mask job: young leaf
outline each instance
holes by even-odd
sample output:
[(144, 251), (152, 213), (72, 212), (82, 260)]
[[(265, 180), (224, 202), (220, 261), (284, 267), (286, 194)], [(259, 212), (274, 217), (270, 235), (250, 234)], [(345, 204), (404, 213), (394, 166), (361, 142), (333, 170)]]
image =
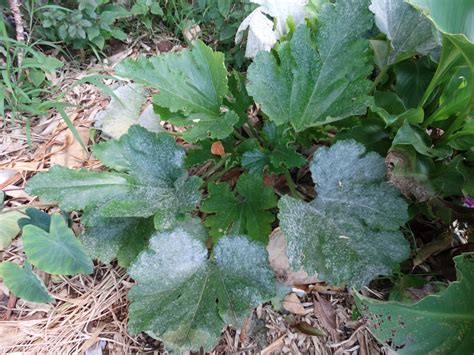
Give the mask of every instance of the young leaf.
[(280, 226), (287, 243), (287, 253), (292, 270), (298, 271), (302, 268), (310, 275), (317, 273), (319, 278), (331, 284), (347, 284), (359, 288), (366, 284), (377, 276), (390, 274), (394, 266), (409, 257), (409, 246), (399, 228), (408, 220), (407, 205), (396, 189), (384, 181), (385, 169), (384, 159), (374, 152), (366, 153), (363, 145), (350, 140), (339, 141), (330, 148), (318, 148), (310, 165), (311, 171), (318, 195), (314, 201), (307, 203), (285, 196), (279, 202), (280, 214)]
[(123, 136), (117, 141), (110, 141), (100, 144), (99, 155), (104, 165), (119, 169), (124, 173), (107, 172), (77, 171), (55, 166), (47, 173), (37, 175), (30, 180), (26, 190), (33, 195), (38, 195), (46, 201), (57, 201), (62, 209), (67, 211), (93, 209), (103, 217), (149, 217), (157, 213), (171, 217), (167, 222), (172, 224), (174, 217), (195, 207), (200, 199), (199, 188), (202, 180), (197, 177), (189, 177), (184, 167), (184, 150), (176, 144), (173, 138), (166, 134), (155, 134), (139, 126), (132, 126), (127, 134)]
[(143, 331), (164, 341), (167, 347), (176, 350), (190, 350), (197, 351), (202, 346), (207, 352), (214, 347), (223, 328), (227, 323), (240, 328), (245, 317), (252, 308), (274, 296), (276, 292), (274, 275), (267, 263), (267, 254), (264, 247), (241, 236), (226, 237), (220, 240), (214, 250), (213, 256), (208, 260), (208, 251), (202, 238), (179, 228), (171, 232), (158, 234), (150, 240), (150, 249), (140, 254), (137, 260), (129, 269), (130, 275), (139, 284), (131, 289), (128, 296), (131, 303), (129, 310), (129, 330), (134, 334)]
[(372, 26), (372, 16), (368, 9), (368, 0), (340, 0), (336, 4), (328, 3), (322, 5), (318, 21), (318, 31), (314, 43), (309, 29), (302, 25), (297, 29), (290, 42), (283, 42), (274, 53), (260, 52), (249, 68), (248, 75), (249, 81), (248, 90), (257, 102), (262, 103), (262, 109), (278, 126), (288, 121), (298, 133), (309, 127), (318, 126), (354, 115), (364, 114), (370, 102), (369, 94), (371, 83), (367, 78), (372, 70), (369, 42), (364, 37)]
[(54, 299), (49, 294), (43, 283), (39, 278), (32, 270), (31, 265), (26, 261), (23, 268), (11, 262), (5, 261), (0, 264), (0, 276), (7, 287), (12, 293), (18, 297), (31, 302), (44, 303), (54, 302)]
[(237, 123), (238, 119), (237, 115), (231, 111), (221, 115), (221, 108), (224, 96), (228, 94), (227, 77), (227, 71), (224, 64), (224, 57), (222, 53), (214, 52), (201, 41), (195, 42), (191, 51), (185, 51), (178, 53), (166, 53), (150, 58), (140, 58), (136, 61), (127, 60), (119, 65), (116, 70), (118, 75), (129, 78), (137, 82), (159, 90), (158, 94), (154, 95), (154, 103), (159, 107), (164, 108), (170, 112), (172, 121), (173, 114), (179, 117), (179, 125), (193, 126), (187, 132), (186, 139), (192, 142), (208, 138), (222, 139), (228, 136), (233, 130), (233, 125)]
[(17, 211), (0, 211), (0, 250), (7, 248), (15, 237), (17, 236), (20, 231), (20, 227), (18, 226), (18, 222), (23, 216), (23, 214)]
[(211, 229), (210, 234), (216, 238), (225, 234), (231, 233), (236, 234), (244, 233), (259, 241), (266, 242), (271, 231), (271, 224), (275, 220), (275, 216), (268, 210), (276, 206), (277, 202), (276, 196), (271, 188), (264, 186), (262, 179), (252, 175), (242, 175), (236, 185), (235, 192), (230, 191), (228, 184), (222, 183), (213, 183), (208, 185), (209, 193), (209, 197), (203, 201), (201, 208), (201, 212), (213, 213), (213, 215), (207, 217), (204, 224)]
[[(450, 284), (447, 289), (436, 295), (430, 295), (415, 304), (405, 304), (397, 302), (383, 302), (365, 297), (358, 293), (356, 295), (357, 306), (361, 313), (369, 318), (369, 324), (371, 331), (380, 342), (384, 343), (390, 341), (393, 347), (397, 349), (397, 354), (427, 354), (431, 353), (450, 354), (466, 354), (471, 353), (474, 345), (474, 304), (471, 299), (474, 291), (474, 253), (467, 253), (454, 258), (457, 271), (457, 281)], [(432, 336), (439, 333), (443, 336)]]
[(375, 19), (377, 26), (387, 37), (391, 42), (392, 49), (388, 59), (388, 64), (393, 64), (416, 54), (426, 55), (436, 48), (438, 45), (432, 24), (421, 14), (410, 5), (403, 0), (373, 0), (369, 8), (375, 15)]
[(91, 260), (87, 255), (81, 244), (72, 231), (67, 225), (63, 218), (60, 214), (54, 214), (51, 218), (50, 230), (49, 233), (38, 227), (33, 225), (27, 225), (23, 228), (22, 239), (25, 253), (31, 263), (47, 273), (58, 275), (74, 275), (80, 273), (84, 273), (89, 274), (93, 272), (93, 265)]

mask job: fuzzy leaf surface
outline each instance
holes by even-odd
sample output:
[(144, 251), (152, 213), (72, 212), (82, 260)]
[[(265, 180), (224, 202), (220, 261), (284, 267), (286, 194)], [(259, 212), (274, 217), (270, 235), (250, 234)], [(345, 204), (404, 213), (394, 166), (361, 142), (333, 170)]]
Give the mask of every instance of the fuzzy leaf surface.
[(192, 50), (188, 50), (177, 53), (166, 53), (149, 58), (140, 58), (136, 61), (127, 60), (117, 67), (117, 74), (142, 84), (160, 90), (153, 98), (156, 105), (169, 111), (172, 120), (173, 114), (179, 118), (178, 125), (193, 126), (187, 130), (186, 139), (192, 142), (208, 138), (219, 139), (227, 137), (233, 131), (233, 126), (238, 120), (237, 114), (221, 114), (221, 108), (224, 97), (228, 92), (228, 85), (227, 72), (224, 62), (224, 55), (218, 52), (214, 52), (201, 41), (195, 41)]
[(201, 212), (212, 213), (205, 221), (205, 225), (211, 229), (209, 234), (216, 238), (225, 234), (235, 234), (244, 233), (259, 241), (266, 242), (271, 231), (271, 223), (275, 220), (275, 216), (267, 210), (277, 206), (277, 201), (276, 196), (271, 188), (264, 186), (261, 178), (251, 175), (242, 175), (238, 180), (234, 193), (230, 190), (228, 184), (222, 183), (217, 183), (209, 184), (209, 197), (203, 201), (201, 208)]
[(11, 292), (18, 297), (31, 302), (44, 303), (54, 302), (54, 299), (49, 294), (43, 283), (40, 279), (32, 270), (31, 266), (27, 261), (22, 268), (12, 262), (5, 261), (0, 264), (0, 276), (10, 292)]
[(93, 209), (102, 217), (149, 217), (157, 213), (166, 214), (172, 219), (178, 214), (194, 208), (200, 200), (199, 187), (202, 181), (197, 177), (189, 177), (184, 167), (184, 150), (167, 134), (155, 134), (139, 126), (132, 126), (127, 134), (122, 136), (118, 141), (109, 141), (99, 144), (93, 151), (100, 150), (99, 158), (101, 158), (104, 165), (123, 172), (101, 172), (82, 170), (72, 170), (55, 165), (49, 172), (37, 175), (30, 180), (27, 189), (31, 194), (40, 196), (44, 201), (59, 202), (60, 207), (67, 211)]
[(318, 18), (318, 30), (314, 43), (309, 29), (303, 25), (298, 28), (290, 41), (281, 43), (275, 54), (264, 52), (259, 53), (249, 68), (248, 75), (249, 80), (248, 91), (261, 106), (263, 111), (278, 125), (289, 122), (298, 133), (308, 128), (343, 119), (350, 116), (364, 114), (370, 102), (369, 94), (371, 83), (367, 78), (372, 70), (369, 42), (364, 38), (372, 26), (372, 15), (369, 10), (367, 0), (342, 0), (335, 3), (327, 3), (322, 5)]
[(206, 352), (214, 347), (224, 326), (228, 323), (239, 328), (251, 309), (275, 295), (276, 289), (274, 275), (267, 263), (267, 253), (263, 246), (249, 240), (243, 236), (222, 237), (214, 249), (213, 257), (208, 260), (208, 251), (202, 238), (194, 236), (191, 232), (178, 228), (170, 232), (156, 234), (150, 241), (150, 249), (141, 253), (130, 269), (130, 274), (137, 283), (129, 292), (130, 308), (129, 330), (134, 334), (143, 331), (164, 341), (169, 348), (179, 351), (188, 350), (197, 351), (202, 346)]
[(63, 218), (60, 214), (54, 214), (51, 218), (51, 223), (48, 232), (39, 227), (32, 225), (27, 225), (23, 228), (22, 239), (25, 253), (28, 257), (28, 261), (42, 270), (51, 274), (60, 275), (73, 275), (81, 273), (91, 274), (93, 270), (93, 265), (80, 242), (75, 236), (73, 232), (67, 225)]
[(375, 15), (375, 19), (377, 26), (387, 37), (391, 42), (392, 50), (388, 58), (388, 64), (393, 64), (416, 54), (426, 55), (438, 46), (434, 33), (433, 26), (426, 17), (417, 11), (410, 5), (403, 0), (373, 0), (369, 8)]
[(408, 220), (407, 204), (400, 196), (399, 192), (384, 180), (385, 170), (384, 158), (373, 152), (366, 153), (363, 145), (351, 140), (338, 142), (330, 148), (318, 148), (310, 165), (313, 180), (316, 184), (317, 198), (309, 203), (286, 196), (279, 201), (279, 212), (280, 225), (287, 243), (287, 253), (292, 270), (297, 271), (303, 268), (310, 275), (317, 273), (319, 278), (329, 283), (338, 285), (345, 284), (360, 288), (377, 276), (390, 274), (394, 266), (409, 256), (409, 245), (399, 228)]
[[(454, 258), (457, 271), (457, 281), (450, 284), (446, 289), (435, 295), (430, 295), (415, 303), (407, 304), (396, 302), (384, 302), (365, 297), (358, 293), (356, 295), (356, 303), (361, 313), (369, 318), (369, 326), (371, 331), (380, 342), (391, 342), (393, 346), (398, 348), (397, 354), (466, 354), (471, 353), (474, 346), (474, 305), (472, 301), (472, 295), (474, 291), (474, 253), (466, 253)], [(442, 334), (442, 336), (432, 336), (435, 334)]]

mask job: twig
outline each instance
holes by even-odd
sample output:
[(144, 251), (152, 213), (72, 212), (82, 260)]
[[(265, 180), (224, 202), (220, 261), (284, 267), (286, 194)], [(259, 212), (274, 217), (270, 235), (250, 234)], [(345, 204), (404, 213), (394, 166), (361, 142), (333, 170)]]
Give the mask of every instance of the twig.
[[(17, 42), (24, 43), (25, 39), (24, 32), (23, 20), (21, 14), (18, 0), (8, 0), (9, 2), (10, 8), (14, 18), (15, 23), (16, 35)], [(23, 57), (23, 49), (21, 48), (20, 47), (17, 53), (17, 59), (18, 65), (20, 68)]]

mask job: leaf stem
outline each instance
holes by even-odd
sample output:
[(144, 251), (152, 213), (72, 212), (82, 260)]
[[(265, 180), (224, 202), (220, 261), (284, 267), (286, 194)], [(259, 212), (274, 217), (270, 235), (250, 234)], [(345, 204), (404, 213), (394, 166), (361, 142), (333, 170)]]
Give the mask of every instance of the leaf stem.
[(296, 186), (293, 180), (289, 171), (287, 169), (284, 174), (289, 188), (292, 196), (296, 198), (301, 199), (301, 197), (298, 192), (296, 188)]
[(234, 136), (238, 139), (242, 141), (244, 141), (248, 138), (246, 138), (236, 129), (234, 129)]
[(386, 68), (382, 69), (375, 79), (372, 85), (371, 90), (372, 94), (376, 89), (377, 87), (381, 82), (384, 76), (387, 74), (388, 70), (388, 65)]

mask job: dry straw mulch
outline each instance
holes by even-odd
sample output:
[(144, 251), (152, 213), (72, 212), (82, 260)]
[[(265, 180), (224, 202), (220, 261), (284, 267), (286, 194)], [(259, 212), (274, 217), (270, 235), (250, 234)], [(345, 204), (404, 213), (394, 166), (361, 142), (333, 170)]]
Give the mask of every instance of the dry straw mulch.
[[(114, 265), (97, 264), (93, 275), (54, 278), (40, 273), (57, 301), (51, 305), (41, 305), (23, 301), (11, 295), (0, 280), (0, 353), (57, 354), (100, 354), (165, 353), (163, 344), (143, 334), (133, 337), (127, 333), (127, 292), (133, 284), (124, 270)], [(370, 334), (363, 322), (352, 320), (352, 297), (343, 290), (330, 290), (319, 284), (299, 290), (284, 300), (280, 311), (270, 304), (258, 307), (240, 330), (228, 328), (223, 331), (220, 341), (213, 354), (232, 353), (247, 354), (370, 354), (385, 353), (389, 350), (380, 347)], [(24, 127), (8, 125), (0, 129), (0, 187), (8, 196), (8, 207), (41, 206), (34, 197), (26, 195), (23, 189), (27, 180), (37, 172), (44, 171), (56, 163), (74, 168), (99, 168), (100, 164), (81, 148), (58, 114), (52, 114), (32, 124), (32, 148), (27, 145)], [(78, 106), (66, 109), (86, 145), (90, 143), (90, 132), (95, 114), (107, 105), (108, 100), (95, 86), (84, 84), (72, 89), (66, 97), (66, 101)], [(20, 237), (8, 249), (0, 253), (0, 260), (8, 260), (21, 263), (24, 258)], [(65, 90), (86, 73), (72, 70), (64, 74), (57, 84)], [(129, 49), (108, 60), (112, 63), (136, 53), (133, 49)], [(73, 215), (75, 232), (81, 233), (80, 217)], [(112, 68), (100, 68), (100, 73), (112, 73)], [(89, 72), (98, 70), (89, 67)], [(114, 82), (110, 80), (105, 84), (110, 85)]]

